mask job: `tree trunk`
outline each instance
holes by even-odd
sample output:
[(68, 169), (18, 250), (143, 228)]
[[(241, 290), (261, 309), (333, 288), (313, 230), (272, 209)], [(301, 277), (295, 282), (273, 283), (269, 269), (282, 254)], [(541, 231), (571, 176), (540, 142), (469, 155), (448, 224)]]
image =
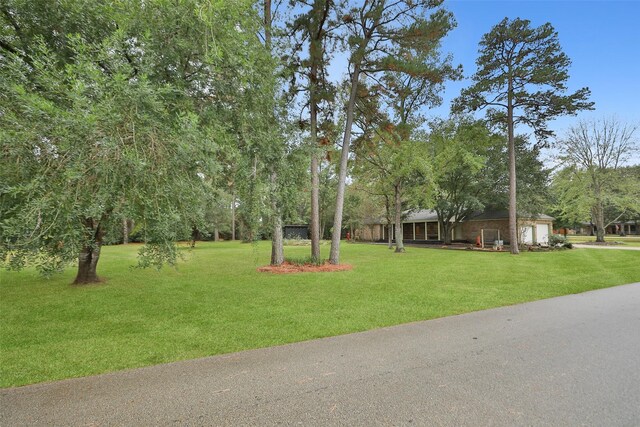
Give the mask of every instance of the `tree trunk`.
[(355, 64), (351, 81), (351, 90), (347, 108), (345, 130), (343, 138), (338, 184), (334, 220), (333, 224), (332, 241), (330, 253), (330, 264), (339, 264), (340, 244), (343, 210), (345, 194), (346, 181), (352, 126), (359, 79), (360, 68), (360, 64)]
[(592, 212), (593, 219), (595, 220), (596, 232), (596, 242), (605, 242), (605, 227), (606, 227), (604, 215), (604, 204), (602, 200), (602, 196), (601, 187), (598, 179), (594, 176), (592, 176), (592, 182), (595, 198), (595, 204), (593, 205)]
[(388, 229), (388, 249), (392, 249), (393, 248), (392, 227), (392, 222), (390, 208), (390, 203), (389, 196), (385, 194), (384, 196), (385, 200), (385, 210)]
[(277, 266), (282, 264), (284, 261), (283, 234), (282, 221), (280, 215), (276, 215), (274, 219), (273, 231), (272, 242), (271, 265)]
[(604, 209), (602, 203), (598, 201), (593, 210), (593, 214), (595, 222), (596, 230), (596, 242), (605, 242), (605, 230), (604, 213)]
[(276, 191), (277, 183), (277, 174), (275, 170), (271, 174), (271, 183), (272, 187), (271, 196), (271, 204), (273, 220), (272, 237), (272, 242), (271, 265), (277, 266), (282, 264), (284, 261), (283, 232), (282, 219), (280, 209), (278, 208), (277, 197), (278, 192)]
[[(272, 227), (272, 244), (271, 265), (277, 266), (282, 264), (284, 261), (283, 236), (282, 217), (278, 202), (279, 193), (277, 190), (277, 176), (276, 165), (272, 163), (272, 169), (270, 178), (271, 182), (271, 205), (273, 221)], [(265, 31), (265, 45), (268, 51), (271, 51), (271, 33), (272, 21), (271, 0), (264, 0), (264, 7)]]
[(199, 230), (194, 226), (192, 227), (191, 240), (191, 248), (194, 248), (197, 240), (198, 240), (199, 236)]
[(270, 52), (271, 48), (271, 35), (272, 19), (271, 4), (271, 0), (264, 0), (264, 17), (265, 39), (265, 46)]
[(123, 229), (123, 244), (126, 245), (129, 243), (129, 227), (128, 220), (125, 218), (122, 223)]
[(219, 231), (217, 226), (215, 226), (214, 229), (214, 241), (217, 242), (219, 241)]
[(516, 194), (516, 160), (514, 136), (513, 109), (513, 86), (512, 77), (509, 77), (508, 88), (508, 101), (507, 116), (508, 138), (509, 175), (509, 222), (510, 250), (511, 254), (519, 254), (518, 241), (517, 213)]
[(236, 240), (236, 198), (235, 191), (232, 191), (232, 203), (231, 210), (232, 214), (231, 225), (231, 240), (234, 241)]
[(320, 258), (320, 229), (319, 206), (319, 163), (317, 150), (319, 149), (317, 135), (317, 120), (316, 91), (317, 69), (315, 63), (312, 59), (310, 98), (310, 115), (311, 137), (312, 146), (311, 163), (311, 232), (311, 257), (314, 262), (318, 262)]
[(396, 247), (395, 252), (400, 253), (405, 252), (403, 241), (402, 211), (401, 191), (400, 184), (396, 184), (394, 187), (395, 197), (395, 227), (396, 231), (395, 233)]
[(99, 260), (104, 233), (100, 224), (88, 218), (85, 222), (85, 226), (93, 230), (93, 238), (91, 244), (84, 245), (78, 257), (78, 272), (73, 284), (80, 285), (101, 282), (97, 275), (97, 264)]
[(452, 225), (450, 221), (443, 221), (442, 224), (443, 236), (443, 240), (445, 245), (449, 245), (453, 242), (452, 241), (451, 235)]
[(78, 257), (78, 272), (73, 284), (79, 285), (92, 283), (96, 283), (100, 281), (96, 273), (96, 269), (100, 254), (100, 245), (96, 245), (95, 247), (84, 246)]

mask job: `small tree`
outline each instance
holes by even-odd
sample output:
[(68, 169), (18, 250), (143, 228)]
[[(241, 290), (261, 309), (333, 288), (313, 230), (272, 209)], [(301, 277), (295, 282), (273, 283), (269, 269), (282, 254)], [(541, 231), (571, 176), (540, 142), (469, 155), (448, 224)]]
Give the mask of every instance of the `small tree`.
[[(557, 147), (560, 151), (560, 158), (567, 167), (554, 178), (554, 187), (558, 200), (558, 209), (562, 215), (575, 221), (583, 221), (589, 217), (596, 227), (596, 242), (605, 242), (605, 228), (622, 217), (628, 212), (639, 211), (640, 197), (640, 185), (637, 180), (637, 176), (622, 168), (638, 148), (638, 140), (635, 136), (638, 127), (620, 123), (615, 118), (597, 120), (582, 121), (577, 125), (570, 128), (566, 135), (557, 141)], [(607, 215), (607, 208), (614, 212), (613, 216)]]
[(586, 101), (590, 94), (589, 88), (583, 88), (570, 95), (565, 95), (570, 59), (562, 52), (557, 33), (549, 22), (536, 28), (531, 28), (529, 20), (505, 18), (481, 39), (477, 64), (478, 70), (472, 77), (475, 83), (469, 88), (463, 90), (460, 97), (454, 102), (453, 111), (474, 111), (487, 108), (487, 120), (507, 127), (509, 177), (509, 234), (512, 254), (518, 254), (516, 163), (516, 152), (514, 142), (514, 129), (516, 125), (523, 124), (532, 128), (541, 143), (553, 133), (547, 127), (548, 121), (560, 115), (573, 114), (582, 109), (591, 109), (594, 103)]

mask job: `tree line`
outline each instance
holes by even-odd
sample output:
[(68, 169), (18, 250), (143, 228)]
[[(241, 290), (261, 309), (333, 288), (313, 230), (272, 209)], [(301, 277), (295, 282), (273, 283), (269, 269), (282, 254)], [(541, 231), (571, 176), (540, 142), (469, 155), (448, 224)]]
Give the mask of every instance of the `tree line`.
[[(0, 5), (0, 262), (12, 269), (32, 265), (48, 275), (78, 260), (77, 284), (96, 282), (101, 245), (134, 236), (144, 243), (138, 255), (142, 267), (176, 263), (178, 256), (176, 241), (205, 233), (252, 241), (265, 237), (272, 240), (271, 264), (284, 262), (283, 223), (310, 223), (311, 259), (320, 263), (320, 239), (331, 233), (330, 263), (340, 263), (341, 231), (375, 214), (400, 227), (404, 213), (411, 208), (434, 208), (446, 235), (474, 210), (488, 207), (509, 207), (511, 242), (517, 243), (516, 213), (537, 213), (549, 207), (549, 173), (538, 156), (552, 135), (547, 123), (557, 116), (594, 108), (587, 88), (567, 93), (569, 59), (561, 50), (557, 33), (549, 23), (535, 28), (525, 19), (504, 19), (482, 37), (473, 83), (453, 103), (451, 118), (428, 120), (428, 110), (442, 102), (441, 94), (447, 82), (463, 78), (463, 70), (440, 45), (457, 24), (440, 0), (338, 2), (333, 0), (202, 2), (196, 0), (101, 3), (9, 0)], [(590, 165), (573, 149), (578, 139), (592, 145), (587, 124), (581, 124), (558, 143), (568, 167), (557, 174), (553, 203), (564, 218), (577, 221), (588, 210), (599, 221), (615, 193), (626, 199), (616, 208), (637, 213), (637, 181), (603, 178), (624, 165), (625, 158), (637, 146), (632, 126), (609, 138), (619, 150), (615, 161)], [(342, 66), (343, 81), (335, 80), (335, 66)], [(627, 187), (610, 191), (610, 183), (622, 183)], [(403, 252), (402, 237), (397, 236), (396, 251)], [(487, 113), (479, 120), (470, 114), (481, 110)], [(579, 209), (574, 207), (577, 193), (582, 195)]]

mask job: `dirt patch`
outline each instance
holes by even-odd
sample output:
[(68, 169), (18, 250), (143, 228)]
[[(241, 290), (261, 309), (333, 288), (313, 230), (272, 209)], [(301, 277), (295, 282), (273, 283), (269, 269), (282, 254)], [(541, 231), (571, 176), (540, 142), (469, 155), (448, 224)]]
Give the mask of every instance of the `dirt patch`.
[(302, 273), (300, 272), (326, 272), (345, 271), (352, 270), (352, 266), (348, 264), (343, 264), (335, 265), (328, 263), (319, 265), (309, 264), (293, 264), (285, 261), (281, 266), (266, 266), (256, 269), (260, 272), (267, 272), (275, 274)]

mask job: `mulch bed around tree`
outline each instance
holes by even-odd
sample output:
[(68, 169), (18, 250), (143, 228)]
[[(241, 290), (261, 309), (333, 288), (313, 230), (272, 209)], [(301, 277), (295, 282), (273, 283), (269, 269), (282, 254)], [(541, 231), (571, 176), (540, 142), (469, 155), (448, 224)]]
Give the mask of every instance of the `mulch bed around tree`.
[(307, 272), (324, 272), (347, 271), (353, 268), (350, 264), (343, 264), (335, 265), (327, 263), (321, 265), (307, 264), (302, 265), (289, 263), (290, 262), (284, 262), (281, 266), (267, 266), (257, 268), (258, 272), (268, 272), (276, 274), (283, 274)]

